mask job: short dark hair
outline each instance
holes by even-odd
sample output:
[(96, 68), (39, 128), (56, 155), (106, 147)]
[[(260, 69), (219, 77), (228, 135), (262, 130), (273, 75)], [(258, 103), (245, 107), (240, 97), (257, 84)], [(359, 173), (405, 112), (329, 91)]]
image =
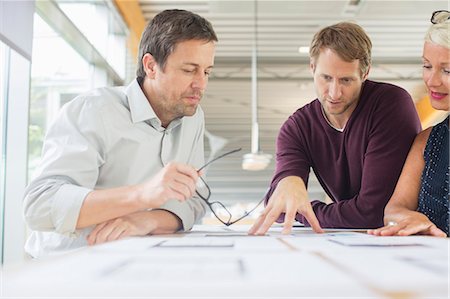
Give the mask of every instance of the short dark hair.
[(310, 52), (310, 57), (313, 63), (316, 60), (320, 53), (320, 51), (327, 48), (332, 50), (345, 61), (350, 62), (354, 60), (359, 60), (359, 64), (361, 75), (364, 75), (368, 70), (371, 64), (371, 52), (372, 44), (370, 39), (362, 27), (354, 23), (348, 22), (341, 22), (324, 28), (315, 34), (311, 43)]
[(173, 9), (163, 11), (158, 14), (149, 22), (142, 35), (139, 47), (137, 72), (136, 73), (138, 79), (143, 80), (146, 74), (142, 62), (142, 58), (146, 53), (150, 53), (154, 58), (157, 64), (164, 69), (168, 56), (173, 52), (176, 45), (182, 41), (191, 40), (205, 40), (206, 42), (215, 41), (219, 41), (210, 22), (198, 15), (189, 11), (183, 10)]

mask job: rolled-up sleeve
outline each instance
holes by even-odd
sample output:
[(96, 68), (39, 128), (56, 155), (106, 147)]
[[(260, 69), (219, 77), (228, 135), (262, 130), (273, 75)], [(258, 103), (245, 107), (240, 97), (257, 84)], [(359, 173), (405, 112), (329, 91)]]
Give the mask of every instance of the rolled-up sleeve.
[(206, 210), (205, 207), (206, 204), (203, 201), (203, 200), (197, 197), (194, 197), (184, 202), (180, 202), (176, 200), (170, 200), (160, 208), (169, 211), (179, 217), (182, 223), (182, 230), (187, 231), (191, 230), (194, 224), (198, 222), (204, 215)]

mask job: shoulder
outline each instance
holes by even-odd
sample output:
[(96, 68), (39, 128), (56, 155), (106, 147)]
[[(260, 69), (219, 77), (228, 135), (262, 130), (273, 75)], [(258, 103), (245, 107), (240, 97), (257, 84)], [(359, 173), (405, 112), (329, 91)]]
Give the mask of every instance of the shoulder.
[(119, 119), (129, 119), (129, 114), (130, 114), (128, 102), (123, 87), (103, 87), (81, 94), (63, 106), (59, 113), (59, 119), (64, 122), (69, 122), (76, 123), (80, 126), (97, 124), (98, 125), (105, 122), (112, 123), (119, 121)]
[(401, 87), (389, 83), (377, 82), (367, 80), (363, 89), (361, 99), (362, 103), (363, 103), (361, 108), (365, 114), (369, 115), (376, 120), (375, 124), (379, 126), (379, 121), (383, 122), (390, 127), (392, 124), (407, 123), (412, 126), (417, 130), (415, 133), (416, 135), (420, 130), (420, 123), (414, 103), (414, 102), (409, 93)]
[(413, 144), (411, 148), (411, 151), (413, 151), (419, 154), (422, 156), (425, 150), (426, 145), (429, 137), (432, 130), (432, 127), (431, 127), (429, 128), (428, 128), (419, 133), (415, 138)]
[(90, 112), (96, 113), (101, 111), (104, 107), (118, 105), (123, 105), (123, 100), (125, 99), (125, 95), (122, 87), (101, 87), (103, 88), (98, 88), (85, 93), (81, 94), (63, 106), (62, 109), (63, 110), (74, 112), (76, 111), (80, 112), (82, 111), (87, 113)]
[(414, 142), (420, 144), (426, 144), (427, 141), (433, 128), (434, 127), (429, 127), (421, 132), (417, 135)]
[(394, 105), (398, 103), (405, 103), (412, 104), (412, 99), (409, 93), (403, 88), (399, 86), (392, 84), (383, 82), (379, 82), (368, 80), (365, 81), (361, 97), (366, 98), (371, 98), (371, 102), (384, 102), (391, 101), (390, 104)]
[(293, 114), (289, 116), (285, 123), (300, 123), (303, 125), (311, 124), (315, 122), (321, 113), (320, 103), (317, 99), (296, 110)]
[(323, 118), (321, 110), (321, 105), (317, 99), (306, 105), (297, 110), (291, 115), (288, 118), (283, 124), (279, 132), (279, 136), (285, 136), (290, 138), (294, 137), (298, 137), (301, 135), (308, 135), (313, 134), (312, 132), (317, 130), (321, 125)]

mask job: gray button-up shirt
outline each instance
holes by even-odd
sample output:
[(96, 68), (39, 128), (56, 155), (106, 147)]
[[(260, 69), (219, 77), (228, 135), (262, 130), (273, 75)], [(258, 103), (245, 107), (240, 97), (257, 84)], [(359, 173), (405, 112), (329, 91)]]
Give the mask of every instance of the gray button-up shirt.
[[(82, 203), (89, 192), (95, 189), (104, 189), (141, 183), (149, 179), (171, 161), (186, 163), (198, 168), (204, 163), (204, 115), (199, 105), (193, 116), (174, 120), (164, 129), (136, 80), (134, 80), (128, 87), (110, 87), (97, 89), (76, 98), (64, 106), (53, 124), (48, 131), (44, 143), (42, 160), (34, 178), (25, 192), (24, 211), (27, 224), (33, 230), (24, 249), (30, 254), (35, 257), (51, 254), (87, 245), (86, 238), (93, 227), (76, 230), (76, 225)], [(195, 197), (183, 203), (172, 199), (160, 208), (173, 212), (181, 219), (184, 230), (188, 230), (205, 214), (205, 206), (201, 199)]]

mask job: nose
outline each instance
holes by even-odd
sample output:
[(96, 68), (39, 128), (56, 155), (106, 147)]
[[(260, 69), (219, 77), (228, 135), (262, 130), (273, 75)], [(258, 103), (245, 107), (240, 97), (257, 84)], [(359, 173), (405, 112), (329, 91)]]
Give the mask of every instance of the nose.
[(428, 76), (429, 76), (427, 80), (426, 81), (427, 85), (430, 86), (434, 87), (439, 86), (442, 84), (442, 80), (441, 73), (433, 70), (434, 71), (429, 72)]
[(328, 91), (329, 97), (333, 100), (338, 100), (342, 95), (341, 87), (338, 81), (337, 80), (333, 80), (329, 85), (329, 89)]
[(193, 83), (192, 81), (192, 86), (194, 89), (198, 89), (202, 91), (204, 91), (206, 88), (208, 81), (208, 76), (204, 73), (198, 73), (194, 78)]

